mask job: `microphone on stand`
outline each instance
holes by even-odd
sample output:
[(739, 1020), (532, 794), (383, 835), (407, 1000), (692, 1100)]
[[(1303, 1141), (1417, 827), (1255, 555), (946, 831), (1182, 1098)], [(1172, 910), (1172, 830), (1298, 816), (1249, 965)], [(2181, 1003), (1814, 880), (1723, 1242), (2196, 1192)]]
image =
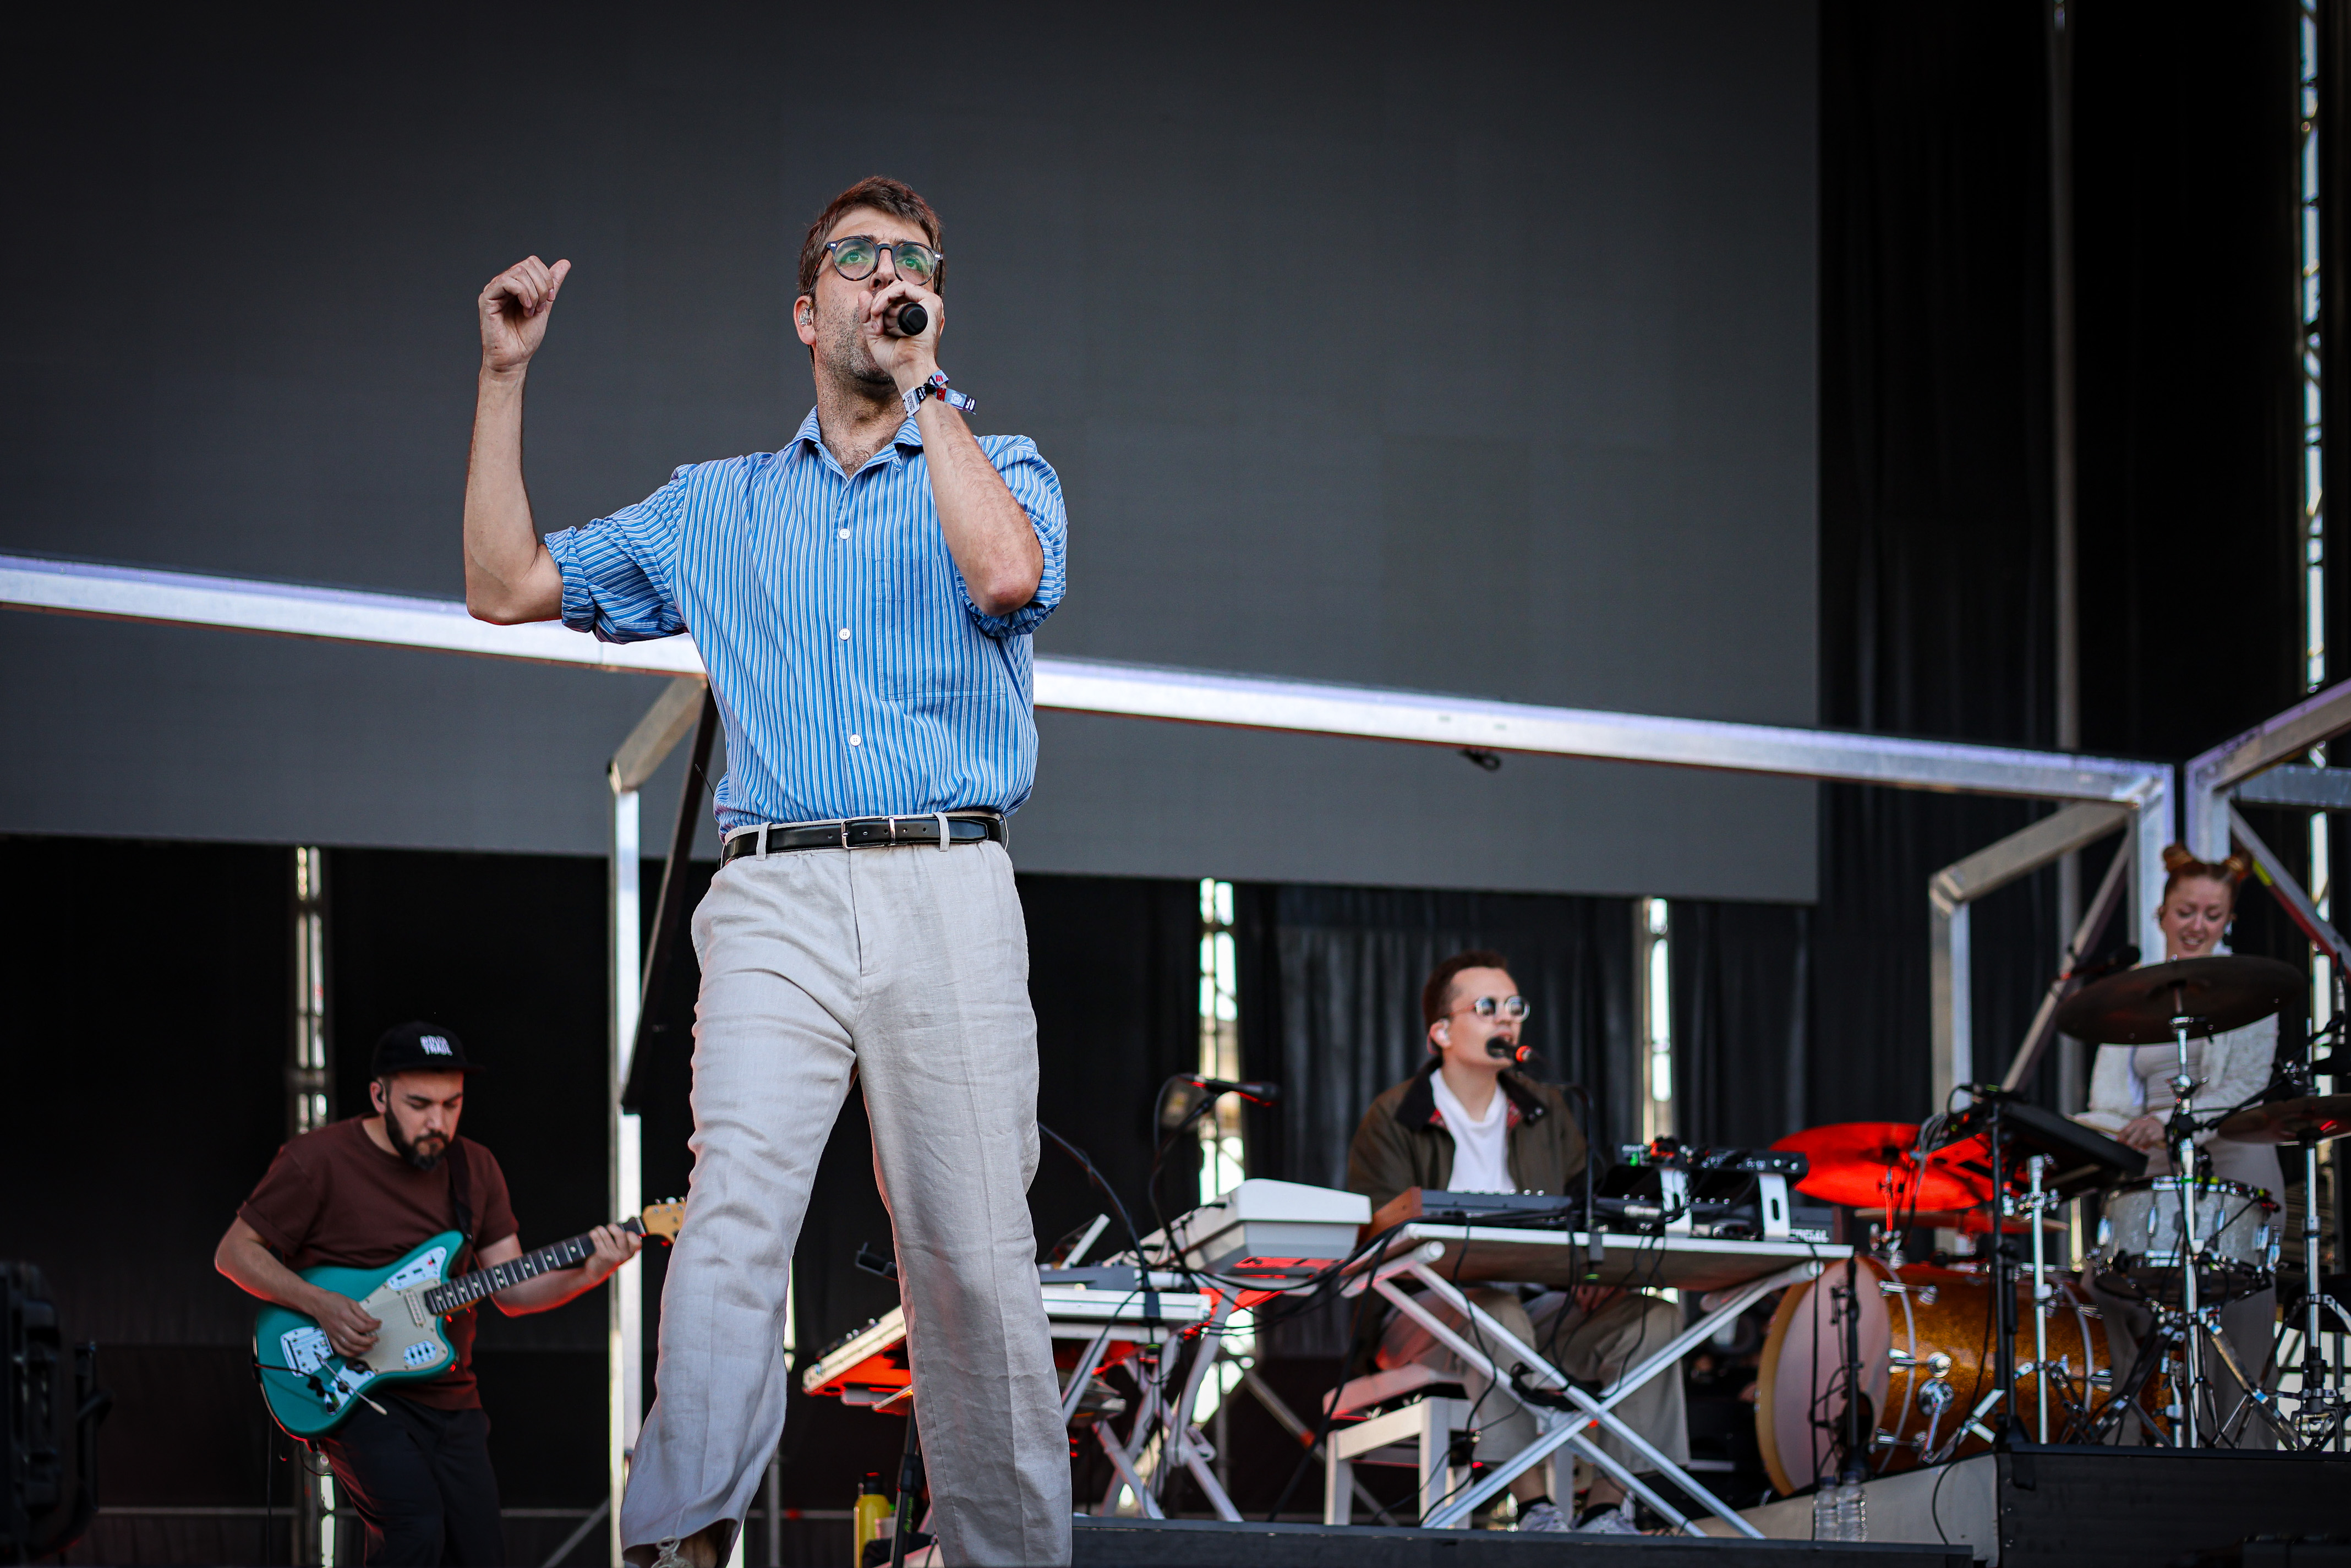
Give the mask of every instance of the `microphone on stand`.
[(1235, 1082), (1188, 1074), (1189, 1081), (1204, 1091), (1232, 1093), (1262, 1105), (1270, 1105), (1280, 1099), (1280, 1084), (1270, 1082)]

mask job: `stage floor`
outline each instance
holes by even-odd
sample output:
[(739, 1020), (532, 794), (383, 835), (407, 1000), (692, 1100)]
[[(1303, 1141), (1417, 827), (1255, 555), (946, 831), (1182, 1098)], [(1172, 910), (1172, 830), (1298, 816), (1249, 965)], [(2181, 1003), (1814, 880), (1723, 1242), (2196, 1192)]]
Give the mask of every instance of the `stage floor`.
[(1184, 1521), (1081, 1519), (1077, 1522), (1072, 1568), (1472, 1568), (1593, 1563), (1616, 1568), (1776, 1568), (1832, 1561), (1840, 1568), (1967, 1568), (1973, 1559), (1964, 1547), (1732, 1541), (1684, 1537), (1634, 1537), (1573, 1534), (1523, 1534), (1500, 1531), (1431, 1530)]

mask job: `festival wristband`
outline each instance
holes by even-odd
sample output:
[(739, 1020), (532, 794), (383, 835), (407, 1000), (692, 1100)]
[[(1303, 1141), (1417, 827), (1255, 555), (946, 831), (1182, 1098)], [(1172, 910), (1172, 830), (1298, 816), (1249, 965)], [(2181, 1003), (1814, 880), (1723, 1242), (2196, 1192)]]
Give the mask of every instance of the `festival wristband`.
[(906, 416), (913, 417), (925, 399), (934, 396), (940, 398), (949, 407), (967, 413), (976, 410), (976, 399), (951, 389), (947, 376), (941, 371), (903, 392), (902, 401)]

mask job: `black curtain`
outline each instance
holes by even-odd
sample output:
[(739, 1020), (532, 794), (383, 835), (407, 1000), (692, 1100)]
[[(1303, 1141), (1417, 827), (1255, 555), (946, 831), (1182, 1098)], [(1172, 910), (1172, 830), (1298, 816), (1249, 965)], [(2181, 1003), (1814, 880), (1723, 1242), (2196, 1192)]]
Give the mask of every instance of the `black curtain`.
[[(2040, 6), (2020, 0), (2006, 5), (1829, 5), (1823, 11), (1821, 719), (1833, 727), (2043, 746), (2053, 741), (2046, 106)], [(1930, 1081), (1927, 880), (1934, 871), (2025, 824), (2043, 809), (2022, 803), (1828, 785), (1822, 789), (1820, 903), (1812, 926), (1810, 1049), (1802, 1104), (1777, 1107), (1782, 1119), (1809, 1123), (1927, 1114)], [(2055, 949), (2053, 876), (2043, 873), (1976, 913), (1979, 1061), (2020, 1036)], [(1729, 1070), (1699, 1058), (1692, 1078), (1728, 1081)]]
[[(39, 1266), (50, 1284), (67, 1340), (99, 1342), (100, 1380), (116, 1396), (100, 1437), (100, 1474), (110, 1507), (260, 1507), (267, 1489), (285, 1505), (290, 1476), (250, 1373), (252, 1301), (213, 1270), (213, 1249), (286, 1134), (289, 1015), (291, 853), (251, 846), (0, 836), (0, 991), (9, 998), (6, 1056), (11, 1110), (0, 1145), (0, 1190), (8, 1194), (11, 1236), (0, 1253)], [(103, 1517), (74, 1555), (77, 1562), (256, 1562), (259, 1550), (284, 1551), (284, 1529), (266, 1542), (258, 1519)]]
[(2181, 760), (2269, 716), (2301, 695), (2301, 571), (2296, 559), (2301, 409), (2298, 339), (2297, 14), (2294, 0), (2256, 0), (2218, 8), (2173, 1), (2092, 0), (2077, 5), (2076, 204), (2081, 311), (2084, 744), (2090, 750)]
[(1761, 1147), (1806, 1124), (1812, 910), (1796, 906), (1677, 900), (1670, 907), (1671, 994), (1677, 1133), (1687, 1142), (1707, 1145)]
[[(1822, 13), (1822, 722), (1836, 727), (2048, 747), (2054, 737), (2045, 61), (2041, 6), (2017, 1), (1898, 7), (1832, 3)], [(2088, 750), (2179, 760), (2294, 701), (2299, 581), (2293, 561), (2293, 4), (2278, 0), (2221, 9), (2083, 0), (2069, 7), (2074, 29), (2084, 737)], [(1926, 877), (2044, 811), (2031, 804), (1823, 787), (1819, 903), (1813, 924), (1806, 1122), (1921, 1114), (1929, 1109)], [(1983, 901), (1973, 914), (1979, 1072), (2001, 1071), (2051, 973), (2059, 942), (2053, 873), (2045, 871)], [(2103, 868), (2104, 846), (2085, 857), (2085, 893)]]
[(1632, 905), (1623, 899), (1268, 884), (1238, 889), (1238, 937), (1242, 952), (1243, 1050), (1250, 1076), (1276, 1080), (1284, 1087), (1280, 1103), (1252, 1119), (1251, 1174), (1343, 1187), (1348, 1142), (1373, 1097), (1418, 1069), (1428, 1053), (1418, 1006), (1421, 988), (1434, 965), (1460, 949), (1489, 948), (1503, 953), (1532, 1009), (1523, 1037), (1535, 1050), (1529, 1069), (1542, 1080), (1583, 1084), (1592, 1098), (1596, 1125), (1586, 1129), (1600, 1148), (1638, 1136), (1638, 1083), (1633, 1065)]

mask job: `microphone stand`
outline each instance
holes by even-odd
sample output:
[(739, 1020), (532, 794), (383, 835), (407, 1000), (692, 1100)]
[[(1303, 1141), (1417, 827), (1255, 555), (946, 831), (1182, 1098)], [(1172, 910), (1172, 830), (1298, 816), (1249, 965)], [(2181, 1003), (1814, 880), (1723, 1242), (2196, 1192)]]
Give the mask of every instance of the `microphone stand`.
[(1991, 1195), (1988, 1201), (1991, 1279), (1994, 1311), (1995, 1385), (2001, 1398), (2002, 1415), (1997, 1429), (2004, 1444), (2012, 1440), (2022, 1426), (2016, 1402), (2017, 1366), (2015, 1357), (2016, 1318), (2015, 1284), (2008, 1253), (2005, 1219), (2011, 1206), (2008, 1199), (2005, 1133), (2002, 1108), (2007, 1095), (1996, 1091), (1985, 1096), (1991, 1101), (1987, 1141), (1991, 1165)]

